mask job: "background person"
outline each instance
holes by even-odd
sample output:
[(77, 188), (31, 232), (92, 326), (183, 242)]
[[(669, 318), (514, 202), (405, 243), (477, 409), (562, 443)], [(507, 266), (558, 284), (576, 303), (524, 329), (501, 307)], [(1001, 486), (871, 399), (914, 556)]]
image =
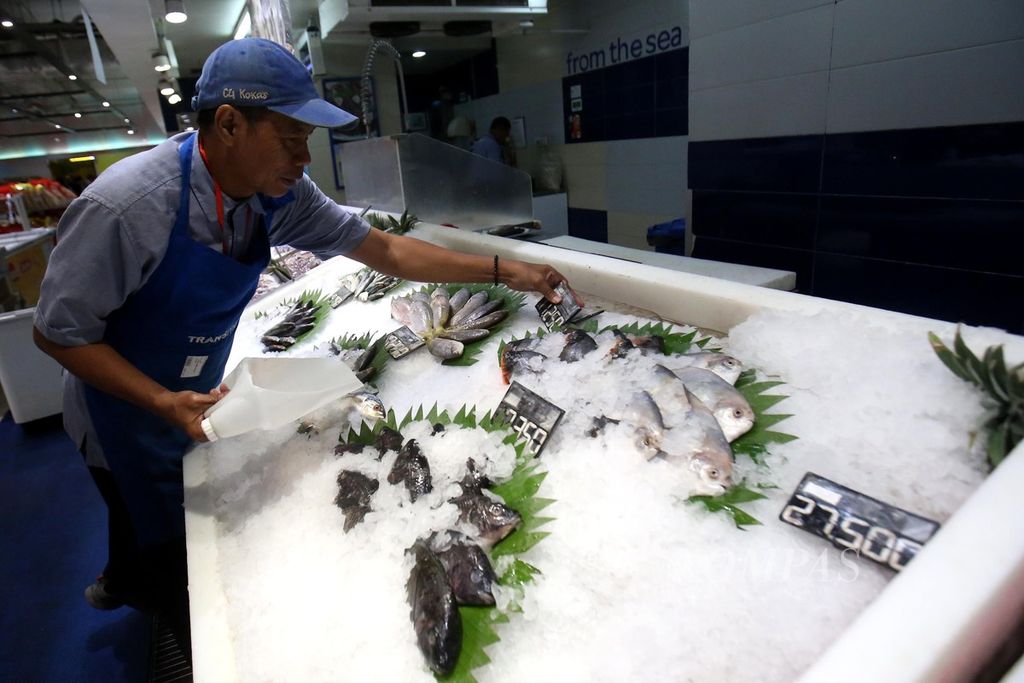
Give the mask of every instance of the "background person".
[(506, 117), (498, 116), (491, 123), (489, 132), (475, 141), (471, 149), (473, 153), (488, 159), (511, 166), (516, 167), (515, 151), (510, 137), (511, 129), (511, 123)]

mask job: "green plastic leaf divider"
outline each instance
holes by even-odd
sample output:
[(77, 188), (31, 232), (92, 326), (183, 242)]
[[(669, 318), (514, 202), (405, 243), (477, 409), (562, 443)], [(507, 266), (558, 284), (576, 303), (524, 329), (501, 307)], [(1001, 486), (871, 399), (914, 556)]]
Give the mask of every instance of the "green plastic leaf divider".
[(958, 326), (954, 337), (953, 350), (949, 349), (936, 334), (929, 332), (928, 339), (938, 358), (954, 375), (980, 388), (985, 394), (985, 406), (988, 412), (982, 428), (988, 433), (985, 438), (985, 452), (990, 467), (996, 468), (1024, 437), (1024, 362), (1008, 369), (1005, 360), (1002, 345), (994, 345), (987, 348), (980, 359), (967, 345)]
[[(342, 350), (367, 350), (377, 338), (370, 331), (361, 335), (349, 334), (344, 334), (329, 341)], [(375, 381), (379, 378), (388, 362), (391, 358), (382, 344), (374, 355), (369, 364), (376, 370), (371, 381)]]
[[(535, 496), (547, 474), (540, 469), (540, 462), (525, 453), (524, 444), (515, 445), (515, 435), (510, 432), (504, 422), (488, 412), (478, 417), (475, 407), (464, 405), (452, 416), (435, 405), (426, 410), (422, 405), (410, 410), (399, 419), (392, 409), (384, 419), (371, 426), (363, 422), (357, 430), (351, 429), (342, 441), (370, 445), (385, 426), (399, 431), (411, 422), (425, 420), (431, 423), (473, 429), (479, 428), (489, 432), (506, 432), (503, 442), (512, 446), (516, 453), (516, 465), (510, 478), (490, 488), (499, 496), (522, 516), (522, 522), (518, 528), (490, 551), (492, 558), (511, 557), (511, 565), (499, 578), (499, 585), (520, 588), (530, 582), (541, 570), (518, 558), (549, 534), (538, 529), (553, 519), (537, 514), (555, 501)], [(500, 641), (494, 626), (508, 622), (508, 615), (493, 608), (459, 606), (463, 632), (462, 648), (455, 669), (447, 676), (435, 678), (456, 683), (472, 683), (476, 681), (472, 671), (491, 662), (484, 648)], [(515, 601), (509, 605), (509, 611), (519, 611)]]

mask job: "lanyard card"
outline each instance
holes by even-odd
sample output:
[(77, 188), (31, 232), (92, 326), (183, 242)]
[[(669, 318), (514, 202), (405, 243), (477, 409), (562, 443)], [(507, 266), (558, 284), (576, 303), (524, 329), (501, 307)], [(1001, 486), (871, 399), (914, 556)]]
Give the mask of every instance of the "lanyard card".
[(780, 514), (780, 520), (832, 542), (837, 548), (853, 550), (856, 554), (897, 571), (902, 570), (939, 528), (938, 523), (888, 504), (809, 472), (805, 476)]
[(517, 436), (517, 443), (526, 442), (526, 452), (535, 457), (539, 456), (551, 434), (564, 414), (564, 410), (556, 406), (514, 380), (494, 413), (499, 419), (503, 418)]

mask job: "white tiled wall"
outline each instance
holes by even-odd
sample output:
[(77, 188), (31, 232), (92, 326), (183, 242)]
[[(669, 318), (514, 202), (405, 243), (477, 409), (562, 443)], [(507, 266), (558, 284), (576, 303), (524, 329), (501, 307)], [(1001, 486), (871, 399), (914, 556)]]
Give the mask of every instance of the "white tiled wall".
[(696, 141), (1024, 121), (1024, 0), (761, 0), (690, 0), (690, 138)]
[(876, 130), (989, 123), (1024, 120), (1024, 39), (1010, 41), (832, 70), (828, 106), (827, 133), (837, 133)]

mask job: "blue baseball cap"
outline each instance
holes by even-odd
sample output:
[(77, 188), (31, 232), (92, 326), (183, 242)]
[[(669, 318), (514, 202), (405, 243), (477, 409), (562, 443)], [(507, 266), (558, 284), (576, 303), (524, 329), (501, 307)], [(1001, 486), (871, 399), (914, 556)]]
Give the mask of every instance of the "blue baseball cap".
[(215, 108), (224, 103), (238, 106), (263, 107), (313, 126), (332, 127), (345, 126), (357, 120), (355, 116), (321, 98), (303, 64), (282, 45), (263, 38), (244, 38), (224, 43), (207, 58), (196, 86), (196, 92), (191, 101), (192, 109), (196, 111)]

